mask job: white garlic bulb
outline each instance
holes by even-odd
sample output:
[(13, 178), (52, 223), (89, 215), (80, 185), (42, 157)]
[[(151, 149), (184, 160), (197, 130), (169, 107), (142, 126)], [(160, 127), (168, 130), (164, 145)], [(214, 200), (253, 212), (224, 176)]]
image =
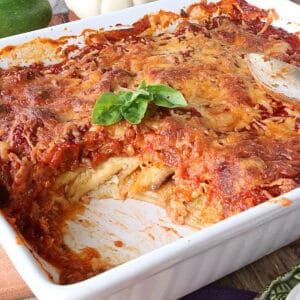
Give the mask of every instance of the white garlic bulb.
[(86, 17), (98, 15), (102, 13), (108, 13), (112, 11), (118, 10), (137, 5), (148, 3), (154, 0), (85, 0), (87, 1), (79, 0), (64, 0), (69, 9), (73, 11), (79, 18), (84, 18)]

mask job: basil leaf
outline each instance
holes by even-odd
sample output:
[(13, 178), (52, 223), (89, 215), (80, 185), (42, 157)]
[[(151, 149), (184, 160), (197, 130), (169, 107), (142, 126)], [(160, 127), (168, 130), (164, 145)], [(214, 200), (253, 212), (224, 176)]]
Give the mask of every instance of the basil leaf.
[(182, 107), (187, 105), (187, 103), (183, 95), (178, 91), (168, 86), (161, 84), (155, 84), (147, 86), (147, 90), (150, 91), (153, 95), (153, 100), (156, 105), (169, 108)]
[(138, 90), (145, 89), (146, 89), (146, 82), (147, 81), (143, 80), (138, 87)]
[(128, 102), (129, 104), (134, 92), (128, 91), (130, 92), (120, 91), (117, 96), (119, 98), (119, 102), (121, 106), (120, 110), (121, 112), (121, 108), (127, 104)]
[(140, 97), (149, 101), (153, 100), (151, 99), (153, 98), (151, 93), (145, 90), (138, 90), (134, 92), (129, 91), (129, 92), (120, 91), (118, 95), (119, 99), (122, 106), (126, 106), (131, 105), (132, 101), (133, 102)]
[(118, 122), (122, 119), (122, 115), (120, 109), (122, 104), (118, 96), (111, 92), (106, 92), (102, 94), (100, 98), (98, 98), (95, 104), (92, 115), (92, 124), (106, 125), (110, 125), (114, 124)]
[(139, 124), (144, 117), (148, 107), (148, 104), (160, 106), (171, 108), (184, 106), (188, 105), (183, 95), (178, 91), (168, 86), (161, 84), (154, 84), (147, 86), (145, 80), (143, 80), (136, 91), (121, 91), (116, 95), (110, 92), (103, 93), (100, 98), (96, 102), (92, 116), (92, 121), (94, 124), (111, 125), (119, 121), (123, 118), (133, 124)]
[(121, 109), (122, 116), (129, 122), (133, 124), (139, 124), (143, 118), (146, 112), (148, 105), (148, 100), (142, 97), (139, 97), (132, 101), (125, 106), (124, 105)]
[[(140, 89), (132, 93), (131, 99), (127, 102), (128, 103), (132, 103), (130, 102), (136, 101), (136, 100), (141, 98), (149, 101), (153, 100), (153, 98), (152, 94), (148, 91), (143, 89)], [(126, 105), (126, 102), (125, 104)]]

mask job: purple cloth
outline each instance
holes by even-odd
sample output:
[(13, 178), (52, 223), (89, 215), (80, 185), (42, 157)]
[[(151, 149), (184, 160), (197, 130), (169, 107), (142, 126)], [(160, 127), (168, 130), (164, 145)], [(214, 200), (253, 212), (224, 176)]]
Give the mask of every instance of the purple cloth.
[(229, 288), (215, 287), (208, 286), (200, 289), (180, 299), (183, 300), (253, 300), (254, 298), (257, 294), (253, 292), (249, 291), (240, 290), (240, 289)]

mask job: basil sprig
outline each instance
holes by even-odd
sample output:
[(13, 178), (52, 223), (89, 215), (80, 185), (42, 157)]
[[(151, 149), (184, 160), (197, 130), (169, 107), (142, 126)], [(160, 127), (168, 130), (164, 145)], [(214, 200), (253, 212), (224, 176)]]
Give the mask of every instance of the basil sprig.
[(153, 84), (147, 86), (145, 81), (143, 80), (136, 91), (120, 91), (117, 95), (111, 92), (105, 92), (98, 98), (94, 107), (92, 115), (92, 123), (102, 125), (111, 125), (117, 123), (123, 118), (133, 124), (139, 124), (144, 117), (148, 107), (149, 102), (153, 102), (155, 105), (163, 107), (171, 108), (187, 106), (187, 103), (183, 95), (178, 91), (164, 84)]

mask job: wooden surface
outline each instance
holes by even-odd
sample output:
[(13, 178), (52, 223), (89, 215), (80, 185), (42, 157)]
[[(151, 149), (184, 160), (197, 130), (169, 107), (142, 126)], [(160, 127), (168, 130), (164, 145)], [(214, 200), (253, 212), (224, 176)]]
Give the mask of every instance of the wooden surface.
[(274, 279), (287, 271), (293, 266), (300, 263), (300, 244), (295, 243), (295, 244), (283, 248), (273, 253), (268, 255), (257, 261), (225, 277), (217, 281), (212, 284), (213, 286), (232, 287), (259, 292), (263, 291), (270, 283)]
[[(295, 243), (295, 244), (285, 247), (231, 274), (211, 284), (213, 286), (231, 287), (260, 292), (274, 279), (281, 274), (289, 270), (292, 266), (300, 263), (300, 243)], [(32, 296), (31, 292), (9, 261), (0, 245), (0, 257), (1, 261), (0, 274), (0, 300), (13, 300)], [(51, 25), (63, 23), (68, 21), (68, 12), (64, 9), (63, 13), (56, 15), (52, 18)], [(300, 4), (300, 0), (293, 0), (297, 3)]]
[(16, 270), (9, 260), (3, 249), (0, 244), (0, 259), (1, 263), (0, 272), (0, 300), (8, 300), (21, 299), (27, 297), (32, 296), (32, 293), (23, 280), (18, 274)]

